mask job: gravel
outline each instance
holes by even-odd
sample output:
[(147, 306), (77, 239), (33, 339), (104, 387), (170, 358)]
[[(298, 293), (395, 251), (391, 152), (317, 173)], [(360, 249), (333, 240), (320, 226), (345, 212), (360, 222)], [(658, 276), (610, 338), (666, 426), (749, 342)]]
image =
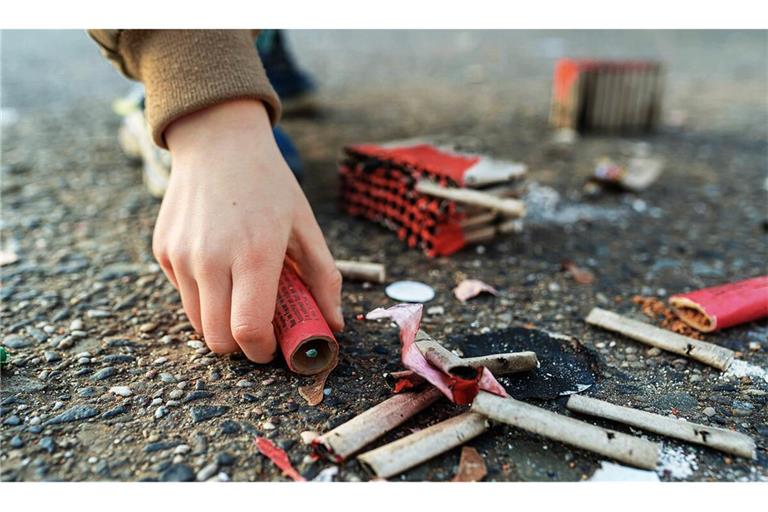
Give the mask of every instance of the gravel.
[[(301, 59), (316, 73), (326, 107), (321, 118), (281, 120), (306, 161), (305, 190), (335, 257), (386, 262), (390, 281), (421, 280), (436, 291), (422, 326), (454, 351), (470, 336), (491, 330), (528, 325), (575, 336), (594, 356), (597, 383), (585, 393), (617, 403), (745, 433), (758, 441), (759, 457), (752, 462), (699, 447), (684, 452), (663, 480), (767, 480), (768, 383), (755, 368), (768, 368), (766, 320), (706, 335), (705, 340), (736, 350), (745, 364), (725, 373), (584, 325), (583, 318), (594, 304), (649, 321), (630, 298), (645, 292), (659, 297), (765, 273), (768, 227), (765, 211), (766, 91), (767, 70), (764, 35), (757, 32), (503, 32), (378, 33), (297, 32), (289, 36)], [(288, 372), (280, 356), (267, 365), (250, 364), (242, 355), (213, 356), (184, 313), (180, 297), (154, 260), (151, 243), (159, 202), (145, 194), (140, 168), (131, 165), (115, 144), (119, 119), (111, 112), (110, 101), (128, 87), (82, 32), (3, 32), (3, 107), (18, 111), (16, 123), (2, 126), (2, 238), (19, 256), (18, 262), (0, 267), (0, 337), (11, 361), (3, 367), (0, 445), (3, 481), (192, 480), (214, 460), (220, 467), (208, 477), (236, 481), (284, 480), (281, 471), (254, 450), (253, 436), (265, 436), (285, 447), (297, 468), (312, 452), (301, 440), (301, 432), (321, 432), (389, 397), (382, 374), (400, 369), (397, 332), (388, 324), (357, 319), (375, 307), (390, 304), (381, 285), (344, 282), (345, 331), (339, 335), (340, 362), (326, 384), (332, 391), (318, 407), (308, 407), (296, 390), (308, 380)], [(527, 163), (530, 175), (554, 201), (551, 212), (523, 224), (523, 231), (435, 261), (409, 249), (388, 231), (338, 211), (336, 165), (341, 146), (356, 141), (382, 141), (439, 132), (468, 150)], [(587, 56), (651, 55), (663, 58), (668, 67), (663, 118), (685, 112), (687, 125), (665, 125), (657, 135), (584, 136), (566, 147), (552, 147), (546, 122), (553, 56), (541, 49), (554, 47)], [(581, 481), (600, 466), (600, 457), (512, 429), (497, 427), (469, 443), (485, 457), (489, 481)], [(639, 140), (666, 163), (661, 179), (643, 194), (583, 190), (583, 184), (602, 155), (618, 159)], [(460, 453), (453, 450), (405, 473), (396, 480), (451, 480)], [(456, 414), (458, 410), (443, 401), (380, 441), (387, 442)], [(450, 292), (463, 277), (482, 279), (501, 293), (459, 304)], [(560, 268), (566, 258), (596, 275), (592, 285), (580, 285)], [(353, 459), (339, 466), (339, 480), (369, 479)], [(374, 46), (392, 57), (369, 66)], [(145, 445), (170, 442), (180, 445), (147, 453)], [(322, 467), (308, 463), (301, 470), (311, 479)], [(329, 55), (347, 55), (353, 47), (360, 58), (327, 60)], [(93, 379), (107, 367), (116, 372), (102, 380)], [(113, 387), (129, 387), (131, 395), (114, 394)], [(55, 70), (42, 81), (36, 69)], [(540, 404), (561, 411), (558, 400)], [(15, 435), (25, 444), (11, 447)], [(380, 83), (397, 83), (384, 92)], [(162, 406), (168, 415), (154, 418)]]

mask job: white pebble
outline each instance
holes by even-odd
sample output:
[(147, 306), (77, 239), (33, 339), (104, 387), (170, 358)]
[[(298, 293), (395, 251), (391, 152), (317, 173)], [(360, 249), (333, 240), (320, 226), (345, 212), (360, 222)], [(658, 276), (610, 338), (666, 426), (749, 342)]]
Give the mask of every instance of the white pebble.
[(117, 395), (125, 397), (131, 396), (133, 394), (131, 389), (127, 386), (115, 386), (110, 388), (110, 392)]
[(84, 326), (83, 321), (80, 319), (76, 319), (71, 322), (69, 327), (70, 331), (75, 331), (82, 330)]
[(156, 419), (159, 419), (167, 415), (168, 411), (166, 407), (162, 406), (156, 410), (156, 411), (154, 415)]
[(268, 421), (267, 421), (263, 423), (262, 424), (262, 429), (265, 430), (275, 430), (276, 428), (276, 426), (272, 423)]
[(237, 388), (238, 387), (243, 388), (249, 388), (254, 386), (254, 383), (250, 381), (246, 380), (241, 380), (236, 383)]
[(203, 348), (204, 344), (202, 341), (198, 340), (191, 340), (187, 342), (187, 346), (193, 349), (198, 349)]
[(212, 477), (217, 473), (218, 469), (218, 462), (213, 462), (200, 469), (197, 474), (195, 478), (199, 481), (205, 481)]
[(222, 482), (226, 482), (230, 481), (230, 478), (228, 474), (224, 472), (219, 472), (219, 473), (217, 476), (218, 480)]
[(168, 358), (164, 356), (156, 359), (153, 363), (155, 365), (161, 365), (168, 361)]
[(173, 453), (179, 455), (183, 455), (187, 453), (191, 450), (190, 446), (185, 444), (180, 444), (182, 445), (179, 445), (175, 448)]

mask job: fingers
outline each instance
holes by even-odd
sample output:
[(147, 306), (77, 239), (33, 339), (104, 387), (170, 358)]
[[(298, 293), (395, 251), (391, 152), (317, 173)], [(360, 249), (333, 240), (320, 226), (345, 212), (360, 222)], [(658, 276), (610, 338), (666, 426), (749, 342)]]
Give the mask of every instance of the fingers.
[(210, 350), (218, 354), (224, 354), (238, 351), (239, 347), (232, 335), (230, 327), (230, 306), (232, 286), (229, 268), (225, 266), (220, 266), (199, 273), (198, 286), (200, 294), (200, 314), (205, 340)]
[(288, 251), (291, 259), (295, 262), (301, 276), (316, 301), (321, 312), (333, 331), (338, 332), (344, 329), (344, 322), (341, 304), (341, 295), (342, 277), (337, 268), (320, 229), (312, 214), (297, 224), (296, 236)]
[(234, 263), (232, 270), (231, 316), (226, 317), (231, 323), (231, 332), (236, 342), (250, 360), (259, 363), (267, 363), (273, 359), (276, 349), (276, 342), (272, 322), (274, 316), (278, 282), (281, 271), (284, 251), (275, 251), (276, 257), (258, 257), (242, 258)]
[(201, 320), (200, 310), (199, 293), (197, 284), (190, 274), (179, 269), (174, 273), (177, 283), (177, 288), (181, 296), (182, 304), (190, 322), (197, 332), (201, 333), (204, 332)]

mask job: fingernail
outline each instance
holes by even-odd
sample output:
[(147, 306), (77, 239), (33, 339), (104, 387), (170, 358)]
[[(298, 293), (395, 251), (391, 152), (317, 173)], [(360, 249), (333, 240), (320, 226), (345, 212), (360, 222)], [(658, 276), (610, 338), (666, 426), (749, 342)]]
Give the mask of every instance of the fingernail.
[(336, 318), (337, 322), (341, 327), (341, 329), (343, 329), (345, 324), (344, 319), (343, 310), (341, 306), (338, 306), (336, 310)]

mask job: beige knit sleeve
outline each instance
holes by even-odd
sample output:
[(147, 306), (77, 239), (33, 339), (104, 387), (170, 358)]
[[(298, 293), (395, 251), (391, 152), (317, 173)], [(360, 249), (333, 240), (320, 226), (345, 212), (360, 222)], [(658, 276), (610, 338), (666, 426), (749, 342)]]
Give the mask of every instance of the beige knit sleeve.
[(253, 42), (254, 32), (247, 30), (89, 30), (89, 34), (100, 46), (104, 55), (126, 76), (143, 82), (146, 90), (146, 114), (155, 142), (162, 147), (166, 147), (163, 134), (167, 126), (179, 117), (228, 100), (251, 98), (263, 101), (274, 125), (280, 117), (280, 103), (267, 77)]

